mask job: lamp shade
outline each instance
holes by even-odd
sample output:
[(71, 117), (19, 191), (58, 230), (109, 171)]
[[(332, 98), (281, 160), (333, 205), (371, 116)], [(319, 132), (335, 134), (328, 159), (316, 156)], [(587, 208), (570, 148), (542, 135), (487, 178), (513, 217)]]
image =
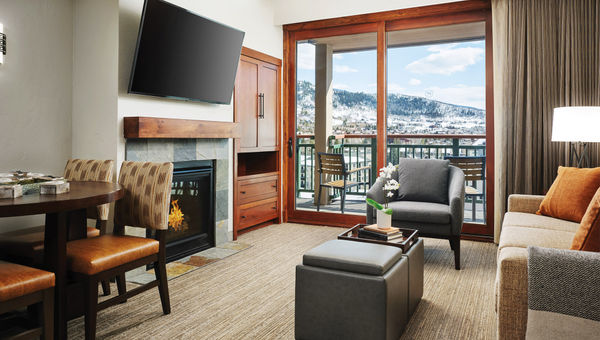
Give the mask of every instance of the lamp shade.
[(596, 107), (588, 106), (574, 106), (570, 107), (559, 107), (554, 109), (552, 132), (552, 141), (563, 142), (600, 142), (600, 106)]

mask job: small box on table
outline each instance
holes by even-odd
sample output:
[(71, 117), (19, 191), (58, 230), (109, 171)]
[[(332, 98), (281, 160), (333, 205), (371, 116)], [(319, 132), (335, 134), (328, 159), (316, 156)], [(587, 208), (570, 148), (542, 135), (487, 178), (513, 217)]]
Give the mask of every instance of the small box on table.
[(22, 185), (18, 184), (14, 184), (16, 185), (0, 185), (0, 198), (14, 198), (21, 197), (23, 194)]
[(42, 184), (40, 187), (40, 194), (43, 195), (49, 195), (60, 194), (64, 193), (69, 192), (70, 188), (70, 186), (68, 182), (64, 181), (50, 181), (52, 182), (47, 182)]

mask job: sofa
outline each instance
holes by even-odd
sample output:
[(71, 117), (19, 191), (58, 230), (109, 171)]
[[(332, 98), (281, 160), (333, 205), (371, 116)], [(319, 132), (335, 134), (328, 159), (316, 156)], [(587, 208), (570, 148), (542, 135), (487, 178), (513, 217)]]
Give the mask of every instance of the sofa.
[[(415, 229), (419, 230), (419, 236), (437, 238), (448, 239), (452, 250), (454, 251), (455, 269), (460, 270), (460, 236), (463, 223), (465, 192), (465, 175), (460, 168), (450, 165), (448, 160), (420, 159), (401, 158), (392, 177), (400, 183), (400, 187), (395, 193), (388, 205), (393, 210), (392, 223), (394, 227)], [(381, 203), (385, 200), (383, 189), (383, 181), (377, 180), (367, 193), (367, 197)], [(377, 223), (375, 209), (367, 204), (366, 213), (367, 224)]]
[(576, 231), (580, 227), (579, 223), (572, 222), (535, 214), (545, 196), (531, 195), (517, 195), (513, 194), (508, 197), (508, 210), (504, 217), (497, 255), (497, 272), (495, 286), (497, 322), (497, 338), (501, 340), (525, 339), (527, 327), (528, 305), (528, 246), (533, 246), (558, 249), (569, 249)]

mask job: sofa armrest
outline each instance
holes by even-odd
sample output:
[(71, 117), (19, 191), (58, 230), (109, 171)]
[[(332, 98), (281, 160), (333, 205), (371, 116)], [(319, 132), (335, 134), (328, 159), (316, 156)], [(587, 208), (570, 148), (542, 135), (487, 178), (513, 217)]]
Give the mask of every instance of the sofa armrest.
[[(366, 197), (374, 200), (379, 203), (383, 204), (385, 199), (383, 188), (383, 181), (377, 179), (374, 184), (370, 188), (367, 192)], [(366, 220), (367, 224), (371, 224), (375, 223), (375, 217), (374, 208), (367, 204), (366, 205)]]
[(517, 212), (530, 213), (534, 214), (538, 211), (539, 207), (545, 196), (541, 195), (512, 194), (508, 198), (508, 212)]
[(463, 223), (465, 194), (465, 178), (464, 173), (460, 168), (453, 166), (449, 166), (449, 173), (448, 190), (450, 211), (451, 215), (452, 235), (460, 235)]

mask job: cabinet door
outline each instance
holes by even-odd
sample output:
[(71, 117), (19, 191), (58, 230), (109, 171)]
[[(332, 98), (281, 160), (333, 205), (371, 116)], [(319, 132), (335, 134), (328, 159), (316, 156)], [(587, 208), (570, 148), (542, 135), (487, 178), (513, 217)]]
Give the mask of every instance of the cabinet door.
[(258, 95), (258, 75), (259, 63), (252, 59), (242, 56), (238, 68), (238, 72), (236, 77), (235, 92), (235, 104), (236, 119), (240, 124), (242, 130), (239, 144), (241, 149), (248, 148), (256, 148), (257, 144), (258, 104), (259, 106)]
[(259, 94), (262, 94), (262, 103), (260, 103), (262, 115), (260, 119), (258, 119), (258, 146), (262, 148), (269, 148), (278, 146), (278, 80), (278, 75), (277, 66), (268, 64), (262, 63), (259, 67)]

